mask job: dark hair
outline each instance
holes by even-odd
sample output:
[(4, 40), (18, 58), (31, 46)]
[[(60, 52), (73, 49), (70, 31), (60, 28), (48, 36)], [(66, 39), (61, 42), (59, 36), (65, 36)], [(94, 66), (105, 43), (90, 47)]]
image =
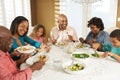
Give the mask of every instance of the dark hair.
[(117, 29), (115, 30), (110, 33), (110, 37), (115, 38), (117, 38), (120, 42), (120, 29)]
[(37, 24), (36, 26), (35, 24), (33, 31), (30, 35), (31, 37), (35, 36), (35, 34), (39, 29), (40, 28), (44, 29), (43, 30), (43, 32), (42, 36), (45, 36), (46, 34), (45, 26), (41, 24)]
[(88, 26), (87, 24), (88, 28), (90, 25), (94, 25), (98, 28), (100, 28), (100, 30), (104, 30), (104, 25), (101, 18), (93, 17), (92, 20), (91, 18), (89, 22), (88, 20)]
[[(19, 16), (15, 18), (12, 22), (10, 28), (10, 30), (13, 36), (16, 32), (18, 35), (18, 28), (19, 24), (23, 22), (23, 21), (27, 21), (28, 23), (28, 19), (26, 19), (26, 18), (22, 16)], [(28, 28), (27, 31), (24, 35), (26, 35), (28, 31)]]

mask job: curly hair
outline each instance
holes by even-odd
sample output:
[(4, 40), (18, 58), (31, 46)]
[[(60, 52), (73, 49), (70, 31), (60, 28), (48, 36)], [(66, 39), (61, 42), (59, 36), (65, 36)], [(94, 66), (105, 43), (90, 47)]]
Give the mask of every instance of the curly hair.
[(101, 18), (94, 17), (88, 21), (88, 25), (86, 26), (90, 27), (90, 25), (94, 25), (98, 28), (100, 28), (100, 30), (104, 30), (104, 26), (103, 22)]

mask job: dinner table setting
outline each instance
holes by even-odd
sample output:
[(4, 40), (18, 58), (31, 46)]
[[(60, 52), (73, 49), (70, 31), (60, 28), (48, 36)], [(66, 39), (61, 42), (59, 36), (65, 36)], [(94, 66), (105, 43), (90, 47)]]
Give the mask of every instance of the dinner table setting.
[[(42, 69), (34, 71), (32, 74), (32, 76), (31, 80), (119, 80), (120, 68), (120, 63), (111, 57), (110, 56), (105, 58), (104, 59), (102, 55), (104, 52), (97, 51), (93, 49), (87, 44), (82, 44), (78, 42), (71, 42), (67, 43), (58, 43), (54, 45), (50, 45), (51, 49), (48, 53), (43, 49), (36, 49), (33, 47), (30, 48), (33, 49), (37, 50), (37, 52), (31, 52), (32, 56), (27, 59), (26, 62), (21, 64), (20, 68), (21, 70), (27, 68), (34, 63), (42, 59), (46, 60), (45, 61), (45, 65), (42, 68)], [(30, 52), (29, 53), (26, 52), (28, 55)], [(19, 48), (18, 50), (20, 50)]]

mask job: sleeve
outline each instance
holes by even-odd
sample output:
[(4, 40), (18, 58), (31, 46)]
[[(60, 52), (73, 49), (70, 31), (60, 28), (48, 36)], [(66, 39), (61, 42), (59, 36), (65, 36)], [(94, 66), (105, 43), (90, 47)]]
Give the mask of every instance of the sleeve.
[(110, 52), (112, 48), (112, 44), (107, 44), (103, 45), (102, 49), (103, 51), (107, 51)]
[(72, 37), (73, 35), (73, 40), (78, 41), (78, 39), (75, 29), (71, 29), (73, 30), (73, 34)]
[(27, 36), (24, 37), (24, 38), (27, 43), (32, 44), (30, 45), (37, 47), (35, 48), (39, 48), (41, 44), (41, 43), (34, 40)]
[(104, 38), (104, 40), (102, 44), (110, 44), (109, 35), (110, 34), (105, 33), (104, 36), (103, 40)]
[(86, 44), (92, 37), (92, 32), (90, 31), (87, 36), (85, 40)]
[(31, 80), (32, 72), (33, 71), (29, 68), (26, 69), (21, 71), (13, 74), (9, 74), (2, 78), (2, 80)]

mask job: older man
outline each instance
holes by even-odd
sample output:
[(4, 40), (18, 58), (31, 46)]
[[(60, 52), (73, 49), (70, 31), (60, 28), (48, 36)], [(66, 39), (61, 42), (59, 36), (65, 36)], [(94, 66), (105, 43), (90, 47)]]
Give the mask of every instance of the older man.
[[(31, 67), (24, 70), (21, 70), (17, 67), (16, 62), (13, 61), (8, 52), (11, 46), (12, 42), (12, 35), (10, 31), (6, 28), (2, 26), (0, 26), (0, 80), (31, 80), (31, 76), (33, 71), (40, 69), (41, 69), (44, 64), (44, 62), (37, 62), (35, 63), (31, 66), (29, 66)], [(22, 59), (21, 57), (22, 61), (23, 61), (27, 60), (26, 59), (25, 55)]]
[(66, 15), (62, 14), (60, 14), (58, 18), (58, 26), (52, 28), (51, 33), (50, 31), (50, 36), (54, 45), (56, 42), (67, 41), (78, 41), (78, 40), (75, 30), (71, 27), (66, 26), (68, 25), (68, 21)]

